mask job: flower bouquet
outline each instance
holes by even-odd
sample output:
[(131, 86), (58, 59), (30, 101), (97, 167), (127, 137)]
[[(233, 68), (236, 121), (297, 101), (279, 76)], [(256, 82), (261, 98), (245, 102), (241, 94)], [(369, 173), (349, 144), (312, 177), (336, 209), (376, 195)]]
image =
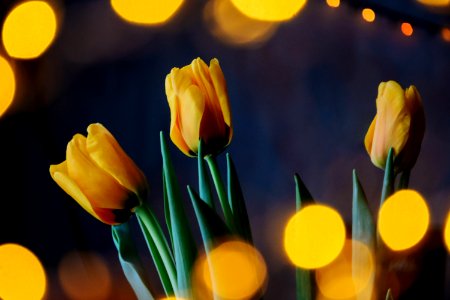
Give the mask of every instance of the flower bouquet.
[[(184, 190), (179, 185), (166, 139), (162, 131), (160, 137), (165, 221), (159, 221), (147, 201), (149, 190), (145, 175), (125, 152), (110, 132), (102, 124), (91, 124), (87, 129), (87, 137), (77, 133), (67, 145), (66, 160), (60, 164), (50, 166), (50, 173), (55, 182), (93, 216), (102, 222), (111, 226), (113, 239), (123, 271), (138, 299), (261, 299), (268, 281), (267, 270), (263, 257), (254, 247), (251, 228), (243, 193), (236, 169), (230, 154), (220, 155), (231, 141), (233, 133), (232, 121), (225, 79), (217, 59), (211, 60), (209, 66), (198, 57), (182, 69), (173, 68), (166, 77), (165, 88), (171, 116), (170, 139), (187, 156), (197, 159), (198, 182)], [(297, 299), (391, 299), (401, 293), (401, 288), (392, 286), (385, 280), (391, 252), (404, 250), (415, 246), (425, 234), (430, 216), (416, 215), (414, 209), (405, 209), (403, 204), (421, 208), (425, 203), (418, 193), (407, 189), (410, 173), (418, 157), (425, 127), (425, 119), (420, 96), (414, 85), (404, 91), (394, 80), (380, 84), (377, 102), (377, 113), (365, 137), (366, 149), (374, 165), (385, 170), (378, 221), (371, 211), (362, 186), (354, 170), (353, 175), (353, 208), (351, 237), (346, 239), (345, 224), (338, 212), (329, 206), (318, 204), (299, 176), (295, 175), (297, 212), (287, 224), (284, 234), (284, 246), (287, 255), (295, 266)], [(137, 219), (162, 286), (161, 291), (149, 280), (135, 244), (130, 234), (130, 223)], [(186, 212), (187, 195), (193, 208), (202, 240), (201, 246), (195, 243)], [(226, 176), (225, 181), (219, 169), (218, 159), (226, 159)], [(411, 220), (418, 224), (410, 235)], [(393, 215), (397, 224), (389, 223)], [(397, 174), (401, 178), (396, 185)]]

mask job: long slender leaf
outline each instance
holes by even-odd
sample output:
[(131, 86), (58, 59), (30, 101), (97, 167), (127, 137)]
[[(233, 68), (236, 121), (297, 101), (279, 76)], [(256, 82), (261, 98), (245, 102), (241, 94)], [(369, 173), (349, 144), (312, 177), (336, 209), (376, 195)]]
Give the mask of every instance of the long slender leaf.
[(165, 181), (164, 170), (162, 175), (163, 191), (163, 195), (164, 209), (164, 213), (166, 222), (166, 226), (167, 226), (170, 238), (171, 244), (172, 250), (174, 246), (173, 244), (173, 240), (171, 226), (171, 221), (169, 208), (167, 192), (167, 189)]
[(135, 210), (138, 218), (139, 224), (143, 233), (151, 255), (165, 291), (166, 295), (173, 295), (177, 286), (177, 276), (173, 257), (166, 239), (158, 222), (152, 211), (144, 204), (143, 204)]
[(214, 211), (215, 207), (212, 195), (210, 180), (207, 172), (206, 171), (206, 163), (204, 158), (203, 151), (204, 144), (202, 140), (200, 138), (199, 142), (198, 151), (197, 156), (198, 154), (198, 176), (199, 190), (200, 198), (206, 202)]
[(237, 233), (233, 219), (233, 215), (231, 209), (229, 201), (228, 201), (225, 189), (220, 173), (217, 163), (214, 157), (210, 155), (205, 157), (208, 164), (213, 180), (219, 200), (225, 219), (226, 223), (233, 233)]
[[(352, 240), (361, 242), (367, 246), (373, 258), (375, 258), (376, 236), (376, 231), (373, 216), (370, 210), (367, 199), (361, 184), (358, 178), (355, 170), (353, 170), (353, 188), (352, 221)], [(367, 254), (361, 253), (360, 248), (353, 243), (352, 250), (352, 273), (355, 278), (361, 278), (367, 270), (368, 259)], [(357, 299), (365, 300), (366, 299), (371, 299), (374, 287), (375, 277), (375, 270), (374, 270), (364, 290), (358, 294)]]
[(392, 147), (389, 151), (386, 162), (384, 176), (382, 190), (380, 202), (380, 207), (388, 197), (394, 193), (395, 174), (394, 171), (394, 150)]
[(242, 190), (236, 170), (235, 166), (231, 157), (227, 152), (226, 156), (227, 160), (228, 197), (232, 212), (233, 216), (233, 220), (237, 231), (243, 239), (247, 241), (252, 244), (253, 242), (250, 223), (246, 206)]
[[(311, 271), (304, 269), (296, 268), (296, 300), (310, 300), (314, 299), (314, 292), (313, 287), (314, 283)], [(294, 176), (295, 181), (296, 193), (296, 210), (299, 211), (303, 206), (314, 203), (313, 197), (306, 187), (297, 172)]]
[(176, 269), (177, 271), (177, 289), (175, 293), (178, 297), (189, 298), (192, 266), (193, 266), (197, 252), (196, 246), (192, 235), (182, 202), (180, 190), (170, 157), (170, 154), (162, 131), (160, 134), (161, 150), (163, 162), (164, 177), (166, 186), (170, 219), (174, 251)]
[(112, 235), (114, 243), (117, 249), (120, 263), (125, 276), (130, 284), (138, 300), (151, 300), (155, 299), (152, 293), (150, 285), (136, 247), (130, 235), (129, 225), (128, 222), (120, 225), (112, 226)]

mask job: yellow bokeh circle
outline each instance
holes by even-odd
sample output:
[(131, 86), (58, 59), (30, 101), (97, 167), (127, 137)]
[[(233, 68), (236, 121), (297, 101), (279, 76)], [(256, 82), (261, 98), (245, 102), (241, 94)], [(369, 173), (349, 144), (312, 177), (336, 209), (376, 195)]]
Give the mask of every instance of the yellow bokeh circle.
[(2, 32), (2, 38), (6, 51), (11, 57), (23, 59), (31, 59), (40, 56), (50, 45), (54, 39), (57, 31), (57, 18), (54, 10), (46, 1), (27, 1), (18, 5), (11, 10), (4, 21)]
[(444, 239), (448, 252), (450, 252), (450, 210), (447, 214), (447, 217), (445, 222), (444, 235)]
[(370, 23), (374, 21), (376, 17), (375, 13), (372, 9), (368, 8), (366, 8), (361, 11), (362, 17), (365, 21)]
[(306, 0), (238, 0), (231, 0), (234, 5), (244, 14), (252, 18), (263, 21), (286, 21), (292, 18), (297, 15), (304, 6), (306, 4)]
[(313, 269), (322, 267), (328, 264), (338, 256), (344, 245), (346, 235), (344, 221), (338, 212), (332, 208), (324, 205), (315, 204), (307, 206), (299, 211), (291, 218), (286, 226), (284, 236), (284, 247), (287, 254), (290, 259), (296, 266), (307, 269)]
[(383, 204), (379, 212), (378, 221), (378, 230), (382, 239), (387, 246), (393, 250), (398, 251), (405, 250), (414, 246), (423, 238), (428, 228), (430, 220), (430, 216), (428, 207), (424, 199), (418, 192), (411, 190), (400, 190), (387, 199)]
[(6, 111), (11, 104), (14, 98), (16, 86), (15, 78), (13, 70), (8, 62), (2, 57), (0, 57), (0, 117)]
[(136, 0), (132, 1), (128, 0), (110, 0), (111, 7), (120, 17), (126, 21), (142, 25), (153, 25), (167, 22), (178, 10), (184, 1), (185, 0)]
[(46, 286), (46, 277), (44, 269), (38, 258), (28, 249), (18, 244), (4, 244), (0, 246), (0, 299), (11, 300), (40, 300), (45, 296)]

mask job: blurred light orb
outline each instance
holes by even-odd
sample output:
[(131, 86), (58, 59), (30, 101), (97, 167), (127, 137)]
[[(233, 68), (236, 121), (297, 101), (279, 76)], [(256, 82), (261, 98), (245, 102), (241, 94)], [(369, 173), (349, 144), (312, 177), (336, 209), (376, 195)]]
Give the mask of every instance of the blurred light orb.
[(412, 35), (414, 30), (413, 29), (412, 25), (410, 23), (406, 22), (405, 22), (401, 24), (401, 29), (402, 33), (406, 36), (410, 36)]
[(78, 300), (94, 300), (109, 299), (112, 286), (110, 273), (104, 259), (95, 253), (74, 251), (65, 255), (61, 261), (58, 268), (58, 273), (59, 281), (64, 292), (71, 299)]
[(450, 6), (450, 0), (418, 0), (416, 1), (424, 5), (435, 7), (441, 7)]
[(286, 21), (291, 19), (297, 15), (307, 2), (306, 0), (231, 0), (238, 10), (249, 17), (255, 19), (263, 21)]
[(430, 216), (429, 209), (426, 202), (420, 194), (413, 190), (400, 190), (387, 199), (380, 208), (378, 219), (378, 230), (383, 241), (388, 247), (395, 251), (400, 251), (405, 250), (414, 246), (422, 239), (427, 231), (430, 221)]
[(155, 25), (165, 23), (178, 11), (184, 0), (111, 0), (110, 3), (114, 11), (123, 19), (129, 22), (141, 25)]
[(0, 246), (0, 299), (11, 300), (39, 300), (44, 298), (46, 290), (46, 276), (44, 268), (37, 257), (28, 249), (18, 244), (4, 244)]
[(444, 41), (449, 42), (450, 42), (450, 28), (442, 28), (441, 32), (441, 36)]
[(370, 23), (375, 21), (376, 16), (374, 11), (373, 10), (369, 8), (366, 8), (362, 10), (362, 17), (365, 21)]
[(15, 94), (16, 84), (15, 79), (14, 72), (7, 60), (0, 56), (0, 116), (2, 116), (12, 103)]
[(20, 59), (29, 59), (36, 58), (43, 54), (53, 41), (56, 35), (57, 29), (57, 18), (54, 9), (46, 1), (27, 1), (18, 5), (11, 10), (4, 21), (2, 32), (2, 40), (7, 53), (12, 57)]
[(339, 213), (334, 209), (328, 206), (317, 204), (307, 206), (299, 211), (291, 218), (286, 226), (284, 236), (284, 247), (287, 254), (290, 259), (296, 266), (306, 269), (314, 269), (322, 267), (333, 261), (339, 254), (344, 246), (346, 234), (344, 222)]
[(210, 292), (214, 291), (219, 298), (230, 299), (249, 299), (257, 293), (261, 289), (265, 282), (267, 274), (267, 268), (263, 258), (259, 252), (252, 246), (242, 241), (227, 241), (214, 248), (209, 254), (207, 259), (204, 255), (200, 264), (201, 279), (206, 287)]
[(340, 0), (326, 0), (327, 5), (330, 7), (334, 8), (338, 8), (340, 5)]
[(251, 45), (260, 44), (272, 37), (278, 27), (278, 23), (257, 20), (250, 18), (243, 14), (228, 0), (211, 0), (205, 5), (204, 14), (205, 20), (211, 33), (223, 42), (233, 45)]
[(450, 210), (447, 214), (447, 217), (445, 222), (444, 235), (444, 239), (448, 252), (450, 252)]
[[(316, 270), (316, 279), (317, 285), (322, 295), (329, 299), (352, 299), (358, 296), (365, 288), (369, 286), (370, 280), (374, 278), (375, 274), (375, 267), (373, 255), (368, 247), (364, 244), (358, 241), (347, 240), (342, 251), (336, 259), (325, 267)], [(353, 257), (356, 253), (358, 256), (358, 265), (355, 265)]]

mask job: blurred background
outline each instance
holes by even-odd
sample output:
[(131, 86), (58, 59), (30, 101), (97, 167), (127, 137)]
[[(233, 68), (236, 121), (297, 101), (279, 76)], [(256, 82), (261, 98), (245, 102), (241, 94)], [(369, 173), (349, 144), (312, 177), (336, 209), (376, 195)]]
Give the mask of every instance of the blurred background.
[[(282, 239), (285, 224), (295, 211), (294, 172), (298, 172), (316, 199), (334, 207), (351, 223), (352, 169), (357, 170), (373, 210), (377, 211), (383, 172), (372, 165), (363, 145), (364, 136), (376, 112), (375, 102), (379, 82), (395, 79), (405, 88), (413, 83), (421, 93), (425, 110), (427, 126), (420, 156), (411, 176), (410, 187), (420, 192), (428, 202), (431, 213), (431, 225), (425, 251), (417, 258), (423, 269), (409, 271), (400, 299), (450, 299), (450, 264), (442, 239), (443, 226), (450, 207), (450, 6), (447, 0), (350, 1), (328, 0), (295, 1), (290, 11), (267, 10), (264, 21), (248, 18), (228, 0), (167, 1), (155, 4), (146, 13), (145, 6), (127, 12), (127, 1), (89, 0), (48, 1), (57, 19), (48, 21), (38, 15), (39, 25), (52, 27), (37, 44), (35, 53), (24, 53), (13, 45), (22, 37), (13, 30), (8, 36), (7, 17), (20, 1), (3, 0), (0, 4), (0, 21), (3, 25), (0, 72), (13, 70), (16, 85), (9, 79), (12, 73), (0, 74), (0, 96), (13, 101), (0, 118), (0, 243), (17, 243), (31, 250), (42, 262), (47, 274), (47, 299), (133, 299), (133, 294), (122, 274), (111, 236), (110, 227), (99, 222), (84, 211), (54, 183), (49, 174), (49, 165), (63, 162), (67, 143), (75, 133), (85, 134), (88, 124), (102, 122), (147, 175), (151, 188), (148, 200), (162, 222), (163, 216), (159, 131), (168, 135), (170, 116), (164, 89), (164, 79), (173, 67), (182, 67), (198, 56), (207, 61), (218, 57), (227, 81), (234, 126), (233, 142), (226, 151), (231, 153), (237, 166), (247, 203), (256, 245), (265, 258), (269, 269), (266, 299), (295, 299), (294, 270), (284, 252)], [(175, 166), (181, 185), (197, 185), (196, 160), (187, 158), (170, 143)], [(193, 231), (199, 232), (188, 197), (184, 194)], [(81, 282), (89, 287), (82, 292), (70, 283)], [(147, 260), (150, 276), (158, 278), (151, 263)], [(144, 255), (148, 256), (143, 240), (136, 234)], [(86, 268), (77, 273), (77, 261), (84, 261)], [(224, 157), (219, 158), (223, 170)], [(20, 19), (16, 23), (26, 27)]]

